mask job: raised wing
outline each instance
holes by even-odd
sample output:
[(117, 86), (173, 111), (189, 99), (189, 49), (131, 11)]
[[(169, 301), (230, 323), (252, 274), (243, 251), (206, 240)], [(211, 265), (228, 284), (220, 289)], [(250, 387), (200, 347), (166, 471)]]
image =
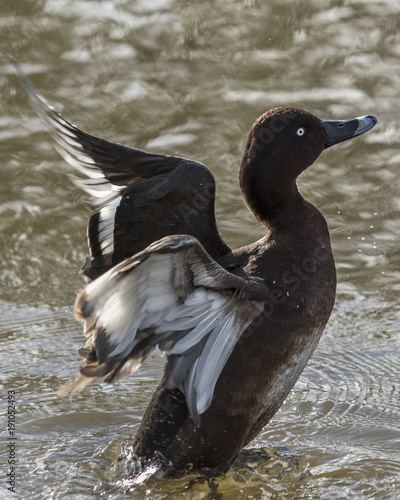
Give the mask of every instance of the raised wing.
[(11, 59), (38, 113), (51, 133), (58, 151), (82, 176), (73, 178), (74, 182), (91, 196), (91, 206), (95, 209), (90, 218), (88, 229), (89, 257), (83, 268), (84, 274), (92, 280), (116, 264), (142, 250), (155, 241), (171, 234), (189, 234), (197, 238), (212, 257), (217, 258), (230, 252), (229, 248), (223, 241), (216, 226), (214, 205), (215, 197), (215, 183), (213, 175), (204, 164), (178, 157), (150, 154), (140, 150), (101, 139), (85, 133), (61, 117), (37, 92), (16, 61)]
[(88, 285), (77, 298), (75, 305), (75, 317), (84, 322), (85, 334), (88, 338), (86, 346), (79, 351), (85, 359), (80, 368), (80, 377), (60, 390), (60, 395), (72, 394), (97, 379), (105, 377), (105, 382), (112, 382), (126, 377), (136, 370), (157, 344), (166, 354), (168, 359), (166, 370), (166, 383), (169, 388), (178, 388), (184, 393), (190, 413), (194, 421), (199, 425), (199, 416), (210, 406), (216, 383), (236, 343), (244, 331), (263, 310), (263, 305), (268, 292), (264, 284), (235, 276), (217, 264), (194, 237), (184, 235), (168, 236), (156, 242), (143, 251), (124, 261)]

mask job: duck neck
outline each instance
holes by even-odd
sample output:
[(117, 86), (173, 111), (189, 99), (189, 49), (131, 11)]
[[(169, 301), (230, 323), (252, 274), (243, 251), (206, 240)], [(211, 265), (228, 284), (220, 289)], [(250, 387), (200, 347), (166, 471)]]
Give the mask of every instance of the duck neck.
[(270, 229), (279, 229), (295, 224), (301, 214), (305, 201), (299, 192), (296, 183), (296, 179), (284, 179), (284, 169), (279, 169), (257, 168), (257, 165), (245, 164), (242, 163), (240, 170), (240, 185), (245, 202), (248, 207), (256, 218), (258, 220)]

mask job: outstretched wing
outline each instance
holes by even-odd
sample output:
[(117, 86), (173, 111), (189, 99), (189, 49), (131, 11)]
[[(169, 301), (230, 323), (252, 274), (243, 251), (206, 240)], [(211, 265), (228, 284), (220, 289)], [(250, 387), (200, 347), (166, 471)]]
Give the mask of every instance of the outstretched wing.
[(61, 395), (72, 394), (97, 379), (105, 377), (106, 382), (111, 382), (124, 378), (137, 369), (157, 344), (167, 355), (166, 382), (169, 388), (178, 387), (185, 395), (190, 413), (195, 422), (199, 425), (199, 416), (210, 406), (216, 383), (238, 339), (255, 318), (262, 312), (267, 290), (265, 285), (233, 275), (215, 262), (194, 237), (184, 235), (168, 236), (156, 242), (143, 251), (117, 265), (99, 278), (87, 285), (77, 299), (75, 305), (75, 317), (84, 322), (85, 335), (89, 338), (80, 353), (85, 359), (81, 367), (78, 379), (61, 389)]
[(92, 280), (123, 260), (142, 250), (155, 241), (171, 234), (188, 234), (197, 237), (211, 257), (217, 258), (230, 252), (229, 248), (223, 241), (216, 226), (214, 205), (215, 199), (215, 183), (213, 175), (205, 165), (184, 158), (152, 154), (133, 148), (101, 139), (83, 132), (60, 116), (35, 89), (15, 60), (11, 59), (38, 113), (51, 133), (58, 151), (79, 173), (81, 177), (73, 177), (74, 182), (91, 196), (91, 205), (93, 209), (88, 228), (88, 238), (90, 256), (84, 266), (83, 273)]

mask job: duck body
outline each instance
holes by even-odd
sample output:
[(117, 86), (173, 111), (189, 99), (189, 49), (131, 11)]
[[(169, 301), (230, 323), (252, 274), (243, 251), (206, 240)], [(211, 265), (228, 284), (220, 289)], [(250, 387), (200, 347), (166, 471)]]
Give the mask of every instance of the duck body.
[(273, 230), (257, 243), (232, 251), (240, 266), (233, 272), (243, 276), (262, 278), (272, 292), (265, 303), (263, 312), (240, 338), (228, 360), (217, 382), (212, 403), (209, 409), (201, 415), (201, 425), (197, 428), (187, 411), (183, 394), (178, 389), (170, 390), (165, 385), (165, 378), (161, 381), (146, 411), (132, 446), (138, 455), (147, 459), (152, 458), (156, 449), (173, 463), (175, 470), (206, 470), (216, 473), (226, 472), (242, 449), (255, 438), (283, 403), (315, 349), (330, 315), (334, 303), (336, 284), (336, 275), (327, 226), (321, 214), (310, 204), (304, 201), (304, 209), (298, 212), (298, 219), (291, 228)]
[(239, 172), (239, 181), (245, 202), (254, 215), (266, 228), (266, 236), (253, 244), (234, 250), (229, 248), (219, 234), (214, 213), (215, 183), (213, 175), (204, 164), (182, 158), (151, 154), (86, 134), (57, 114), (35, 90), (16, 62), (12, 61), (38, 112), (56, 141), (59, 152), (85, 177), (73, 181), (95, 198), (88, 229), (90, 255), (82, 270), (89, 283), (78, 296), (75, 305), (75, 317), (83, 323), (87, 344), (78, 351), (84, 359), (78, 378), (60, 390), (60, 396), (72, 394), (98, 379), (114, 382), (134, 372), (157, 345), (167, 356), (165, 374), (148, 405), (133, 443), (134, 450), (142, 460), (151, 459), (157, 450), (172, 462), (174, 471), (205, 470), (212, 474), (226, 472), (242, 449), (259, 433), (281, 406), (315, 349), (330, 315), (335, 300), (336, 276), (327, 225), (321, 213), (298, 192), (296, 178), (316, 160), (324, 149), (367, 132), (376, 124), (376, 118), (369, 116), (343, 121), (324, 121), (304, 110), (289, 107), (275, 108), (260, 116), (251, 127)]

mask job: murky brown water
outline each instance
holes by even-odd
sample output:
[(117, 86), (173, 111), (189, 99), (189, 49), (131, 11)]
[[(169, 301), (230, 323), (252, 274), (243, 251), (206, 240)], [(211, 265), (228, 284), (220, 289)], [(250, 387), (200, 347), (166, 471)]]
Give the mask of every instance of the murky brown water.
[[(331, 230), (339, 283), (336, 307), (318, 349), (286, 403), (252, 445), (267, 448), (279, 456), (272, 466), (255, 460), (230, 472), (213, 494), (208, 484), (154, 480), (130, 493), (133, 498), (205, 498), (261, 498), (284, 499), (400, 498), (400, 335), (399, 275), (400, 57), (400, 6), (398, 0), (230, 1), (155, 1), (15, 0), (0, 7), (0, 52), (15, 55), (40, 91), (65, 117), (93, 134), (149, 150), (195, 158), (209, 165), (217, 178), (219, 227), (230, 246), (241, 246), (265, 234), (244, 207), (237, 183), (237, 171), (247, 131), (255, 118), (275, 105), (297, 105), (326, 118), (348, 118), (365, 114), (378, 116), (378, 126), (365, 136), (327, 151), (300, 180), (301, 191), (325, 214)], [(17, 498), (86, 498), (103, 492), (111, 465), (118, 455), (121, 442), (133, 436), (150, 395), (163, 370), (163, 360), (154, 354), (137, 375), (113, 387), (92, 387), (67, 402), (56, 397), (56, 390), (75, 373), (78, 361), (74, 348), (81, 343), (81, 327), (72, 319), (72, 303), (83, 282), (77, 274), (86, 254), (85, 229), (88, 213), (83, 204), (85, 197), (67, 179), (68, 166), (58, 157), (7, 61), (0, 60), (0, 231), (0, 342), (2, 409), (6, 406), (8, 390), (16, 393)], [(7, 498), (7, 418), (1, 412), (0, 496)], [(290, 452), (278, 452), (284, 445)]]

